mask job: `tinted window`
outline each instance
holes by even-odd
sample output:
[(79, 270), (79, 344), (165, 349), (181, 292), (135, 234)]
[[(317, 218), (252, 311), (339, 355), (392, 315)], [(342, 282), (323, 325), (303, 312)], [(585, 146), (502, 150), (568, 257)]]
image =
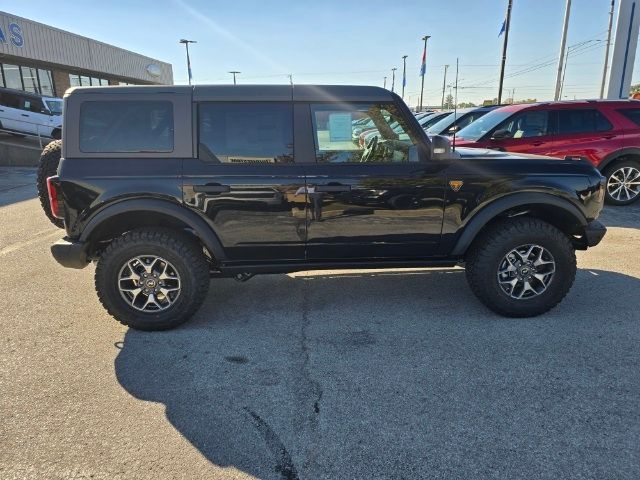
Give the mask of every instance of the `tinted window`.
[(44, 110), (44, 106), (42, 101), (37, 98), (25, 98), (22, 107), (22, 109), (26, 110), (31, 112), (40, 113)]
[(82, 103), (80, 118), (80, 151), (87, 152), (168, 152), (173, 150), (174, 141), (173, 136), (173, 110), (171, 102), (165, 101), (90, 101)]
[(619, 112), (637, 125), (640, 126), (640, 109), (622, 109), (624, 110), (619, 110)]
[(612, 127), (608, 121), (598, 110), (592, 109), (577, 109), (573, 110), (567, 109), (558, 110), (558, 132), (560, 135), (565, 134), (571, 134), (604, 131), (611, 129)]
[(200, 158), (225, 163), (293, 163), (293, 116), (292, 105), (287, 103), (201, 103), (199, 107), (199, 147)]
[(495, 138), (506, 139), (511, 138), (515, 139), (520, 138), (527, 138), (548, 135), (551, 133), (549, 127), (549, 111), (533, 110), (524, 112), (515, 115), (504, 122), (496, 128), (493, 134)]
[(21, 108), (21, 98), (17, 95), (10, 93), (0, 93), (0, 99), (1, 99), (0, 103), (4, 106), (12, 108)]
[(357, 163), (362, 162), (395, 163), (418, 161), (416, 145), (417, 141), (403, 116), (399, 113), (396, 106), (392, 104), (320, 104), (312, 106), (312, 114), (317, 161), (328, 163)]

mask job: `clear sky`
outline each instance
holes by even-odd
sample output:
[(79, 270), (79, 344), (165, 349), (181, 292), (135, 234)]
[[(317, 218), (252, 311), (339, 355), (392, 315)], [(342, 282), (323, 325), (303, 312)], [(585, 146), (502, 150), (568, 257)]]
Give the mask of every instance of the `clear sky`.
[[(396, 68), (396, 90), (401, 89), (402, 55), (408, 55), (406, 96), (411, 106), (417, 103), (420, 86), (419, 72), (423, 35), (430, 34), (425, 82), (425, 104), (438, 105), (441, 100), (444, 64), (450, 64), (448, 83), (454, 81), (456, 57), (460, 63), (458, 101), (478, 102), (496, 97), (502, 41), (498, 36), (508, 0), (314, 0), (285, 1), (281, 0), (92, 0), (55, 2), (31, 0), (4, 5), (9, 12), (159, 59), (173, 64), (175, 83), (187, 83), (184, 47), (177, 42), (181, 37), (198, 40), (191, 48), (194, 83), (228, 83), (231, 79), (230, 70), (242, 71), (237, 80), (243, 83), (286, 83), (290, 72), (295, 83), (382, 85), (385, 75), (390, 88), (392, 66)], [(565, 0), (514, 0), (505, 85), (505, 97), (510, 97), (510, 90), (515, 88), (515, 98), (550, 99), (553, 95)], [(563, 95), (569, 98), (593, 98), (599, 94), (610, 0), (573, 0), (568, 46), (589, 40), (570, 56)], [(633, 82), (640, 80), (640, 62), (636, 60)]]

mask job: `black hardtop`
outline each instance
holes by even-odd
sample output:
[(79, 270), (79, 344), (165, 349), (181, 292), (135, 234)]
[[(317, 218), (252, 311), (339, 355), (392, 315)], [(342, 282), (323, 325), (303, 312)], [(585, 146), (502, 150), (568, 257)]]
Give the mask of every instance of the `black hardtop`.
[(65, 98), (71, 95), (96, 94), (193, 94), (193, 101), (291, 101), (324, 102), (391, 102), (397, 100), (397, 95), (383, 88), (370, 86), (336, 85), (199, 85), (194, 86), (178, 85), (163, 85), (143, 86), (78, 87), (70, 88), (65, 94)]

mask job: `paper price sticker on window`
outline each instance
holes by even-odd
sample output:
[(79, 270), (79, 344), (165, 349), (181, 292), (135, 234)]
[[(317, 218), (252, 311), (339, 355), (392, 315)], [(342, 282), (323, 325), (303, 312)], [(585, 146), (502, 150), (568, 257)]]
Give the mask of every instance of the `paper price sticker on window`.
[(331, 142), (346, 141), (350, 141), (352, 136), (352, 128), (351, 113), (333, 113), (329, 115), (329, 126), (330, 140)]

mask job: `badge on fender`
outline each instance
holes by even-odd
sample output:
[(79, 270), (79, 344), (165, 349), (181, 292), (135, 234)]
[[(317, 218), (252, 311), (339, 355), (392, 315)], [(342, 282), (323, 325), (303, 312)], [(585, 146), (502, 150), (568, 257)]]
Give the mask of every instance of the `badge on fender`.
[(462, 187), (464, 183), (462, 180), (450, 180), (449, 183), (450, 186), (454, 192), (458, 192)]

